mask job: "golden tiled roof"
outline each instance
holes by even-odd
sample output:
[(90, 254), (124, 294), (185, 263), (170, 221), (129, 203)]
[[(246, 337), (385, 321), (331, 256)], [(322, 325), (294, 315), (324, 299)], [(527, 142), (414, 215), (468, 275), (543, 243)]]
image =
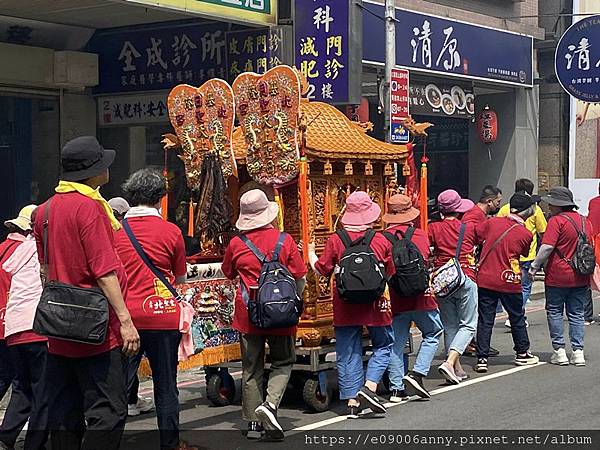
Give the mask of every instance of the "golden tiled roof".
[[(309, 158), (324, 160), (356, 160), (389, 161), (402, 161), (407, 157), (408, 151), (405, 145), (394, 145), (382, 142), (366, 134), (366, 129), (358, 123), (353, 122), (335, 107), (325, 103), (317, 102), (310, 102), (303, 100), (300, 106), (300, 112), (307, 127), (305, 134), (306, 144), (304, 151)], [(233, 132), (233, 141), (234, 153), (237, 160), (244, 161), (246, 152), (246, 144), (242, 130), (240, 126)]]

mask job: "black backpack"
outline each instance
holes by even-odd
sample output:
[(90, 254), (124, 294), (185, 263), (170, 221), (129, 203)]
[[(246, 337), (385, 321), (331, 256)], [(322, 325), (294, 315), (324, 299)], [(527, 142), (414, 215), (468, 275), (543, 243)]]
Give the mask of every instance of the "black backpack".
[(259, 260), (261, 264), (261, 269), (255, 299), (250, 299), (248, 288), (241, 282), (242, 297), (247, 306), (250, 322), (258, 328), (266, 329), (292, 327), (298, 324), (303, 308), (303, 303), (297, 292), (297, 286), (296, 281), (285, 266), (279, 262), (280, 252), (287, 235), (281, 232), (278, 241), (272, 256), (269, 260), (245, 235), (238, 236)]
[(424, 293), (429, 287), (429, 278), (423, 256), (417, 247), (411, 240), (415, 231), (415, 227), (408, 227), (405, 234), (399, 230), (394, 234), (387, 232), (383, 233), (392, 245), (392, 258), (395, 269), (395, 273), (388, 281), (390, 288), (401, 297), (412, 297)]
[(578, 238), (575, 252), (571, 260), (566, 259), (564, 255), (557, 248), (557, 254), (570, 265), (577, 274), (584, 276), (588, 276), (593, 274), (595, 269), (596, 263), (594, 248), (588, 239), (585, 229), (585, 219), (581, 215), (582, 223), (582, 230), (579, 230), (574, 220), (566, 214), (560, 214), (572, 224), (578, 234)]
[(345, 250), (336, 268), (335, 275), (336, 286), (340, 297), (348, 303), (357, 304), (372, 303), (379, 299), (385, 290), (387, 280), (384, 264), (378, 261), (370, 245), (375, 235), (374, 230), (370, 229), (363, 236), (352, 242), (346, 230), (338, 230), (336, 233), (344, 244)]

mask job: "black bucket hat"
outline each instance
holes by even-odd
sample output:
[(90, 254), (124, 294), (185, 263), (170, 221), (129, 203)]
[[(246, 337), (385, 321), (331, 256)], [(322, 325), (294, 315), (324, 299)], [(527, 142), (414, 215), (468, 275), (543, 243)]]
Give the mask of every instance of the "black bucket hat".
[(577, 209), (579, 207), (575, 204), (573, 194), (567, 187), (559, 186), (550, 189), (548, 195), (542, 197), (542, 200), (548, 204), (553, 206), (564, 207), (573, 207)]
[(511, 210), (517, 213), (523, 212), (529, 208), (537, 203), (541, 198), (537, 196), (530, 196), (527, 192), (523, 191), (518, 191), (511, 197), (509, 202)]
[(66, 143), (61, 152), (61, 161), (62, 169), (61, 180), (68, 181), (81, 181), (99, 175), (113, 163), (116, 153), (114, 150), (104, 149), (94, 136), (80, 136)]

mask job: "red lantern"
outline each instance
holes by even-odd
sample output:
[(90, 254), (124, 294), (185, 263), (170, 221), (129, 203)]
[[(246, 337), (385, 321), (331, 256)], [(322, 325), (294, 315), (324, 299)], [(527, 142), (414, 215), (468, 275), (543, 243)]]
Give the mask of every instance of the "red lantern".
[(478, 133), (481, 140), (484, 144), (491, 144), (496, 142), (498, 133), (498, 122), (496, 113), (487, 105), (486, 105), (483, 111), (479, 114), (478, 121)]

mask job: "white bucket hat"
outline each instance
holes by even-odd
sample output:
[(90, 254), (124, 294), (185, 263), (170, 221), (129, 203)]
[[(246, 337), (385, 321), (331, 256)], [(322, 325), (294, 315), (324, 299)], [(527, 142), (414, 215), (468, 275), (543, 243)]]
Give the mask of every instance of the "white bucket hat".
[(240, 200), (240, 214), (235, 226), (241, 231), (247, 231), (264, 227), (274, 221), (277, 216), (280, 208), (276, 202), (270, 202), (264, 192), (258, 189), (254, 189), (243, 194)]

